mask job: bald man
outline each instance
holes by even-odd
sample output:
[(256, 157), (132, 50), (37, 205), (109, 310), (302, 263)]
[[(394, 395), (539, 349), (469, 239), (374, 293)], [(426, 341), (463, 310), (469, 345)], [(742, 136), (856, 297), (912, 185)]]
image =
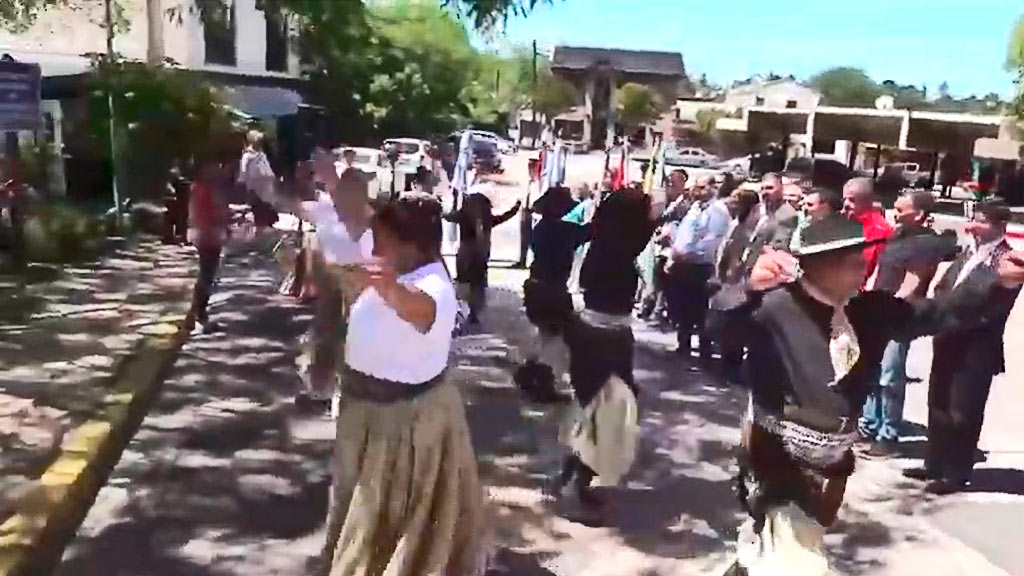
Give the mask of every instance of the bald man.
[[(843, 209), (846, 216), (862, 225), (865, 238), (868, 242), (889, 238), (893, 231), (884, 214), (876, 208), (876, 198), (874, 192), (874, 181), (869, 178), (860, 177), (852, 179), (845, 184), (843, 190)], [(872, 276), (877, 266), (880, 255), (885, 245), (879, 242), (864, 249), (864, 256), (866, 261), (865, 282)]]
[(713, 274), (715, 258), (719, 247), (728, 230), (731, 218), (726, 199), (716, 197), (716, 189), (710, 176), (700, 176), (696, 181), (691, 193), (693, 202), (677, 229), (672, 245), (667, 292), (670, 315), (677, 329), (678, 352), (686, 358), (691, 355), (691, 340), (694, 335), (698, 336), (700, 359), (705, 363), (710, 361), (712, 352), (711, 340), (703, 332), (710, 294), (708, 283)]
[(796, 209), (786, 201), (783, 179), (778, 173), (768, 173), (762, 179), (760, 191), (762, 215), (757, 223), (749, 244), (742, 258), (745, 268), (749, 272), (766, 247), (784, 249), (788, 248), (799, 221), (799, 215)]

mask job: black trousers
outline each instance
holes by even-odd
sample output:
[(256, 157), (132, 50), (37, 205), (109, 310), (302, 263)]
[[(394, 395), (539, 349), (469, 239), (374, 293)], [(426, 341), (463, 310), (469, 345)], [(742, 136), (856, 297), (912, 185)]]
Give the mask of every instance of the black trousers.
[(677, 263), (672, 266), (666, 291), (668, 299), (670, 318), (676, 324), (680, 348), (684, 351), (689, 350), (691, 336), (696, 334), (699, 338), (700, 353), (702, 358), (711, 358), (712, 343), (704, 328), (706, 320), (710, 295), (709, 282), (713, 272), (713, 265), (704, 263)]
[(199, 266), (198, 276), (194, 288), (192, 306), (192, 313), (196, 321), (205, 323), (208, 319), (207, 308), (221, 260), (221, 246), (198, 246)]
[[(949, 355), (938, 356), (942, 351), (937, 348), (930, 376), (928, 396), (928, 447), (925, 465), (930, 472), (947, 480), (955, 482), (968, 482), (975, 460), (975, 455), (984, 419), (984, 414), (993, 378), (990, 367), (986, 364), (972, 364), (962, 361), (954, 363), (958, 366), (950, 366)], [(962, 355), (956, 354), (957, 361)]]
[(532, 240), (533, 217), (530, 211), (524, 208), (520, 215), (520, 255), (518, 264), (524, 266), (527, 264), (528, 256)]

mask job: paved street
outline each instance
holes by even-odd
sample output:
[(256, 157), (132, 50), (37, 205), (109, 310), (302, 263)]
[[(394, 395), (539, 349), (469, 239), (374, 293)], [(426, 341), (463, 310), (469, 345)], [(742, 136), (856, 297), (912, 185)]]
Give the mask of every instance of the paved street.
[[(308, 312), (277, 293), (271, 258), (251, 251), (228, 258), (212, 311), (226, 333), (195, 338), (186, 345), (158, 403), (114, 471), (57, 572), (63, 576), (122, 575), (289, 575), (305, 573), (321, 542), (332, 425), (323, 417), (298, 414), (290, 401), (298, 387), (293, 364), (299, 336), (308, 321)], [(484, 480), (489, 487), (499, 552), (497, 573), (519, 576), (665, 576), (710, 574), (727, 559), (740, 515), (730, 485), (743, 393), (689, 371), (671, 352), (673, 337), (657, 329), (637, 322), (637, 380), (643, 392), (640, 398), (642, 437), (636, 464), (622, 487), (612, 491), (609, 523), (602, 527), (587, 527), (564, 519), (541, 499), (540, 485), (558, 464), (554, 433), (558, 415), (521, 402), (508, 374), (528, 334), (516, 293), (526, 274), (497, 262), (491, 272), (491, 305), (481, 329), (459, 342), (454, 373), (467, 398), (467, 410)], [(862, 461), (850, 484), (848, 501), (827, 540), (838, 574), (900, 575), (926, 573), (939, 576), (1024, 574), (1013, 526), (1024, 510), (1021, 423), (1014, 416), (1023, 394), (1009, 382), (1024, 380), (1024, 360), (1012, 357), (1010, 371), (995, 386), (982, 445), (990, 452), (976, 492), (939, 501), (925, 495), (898, 474), (903, 461)], [(495, 230), (495, 261), (510, 261), (519, 257), (516, 220)], [(910, 374), (926, 377), (929, 351), (926, 340), (914, 345)], [(922, 423), (925, 384), (912, 385), (906, 414)], [(1020, 347), (1024, 318), (1018, 309), (1007, 345)], [(515, 198), (497, 200), (496, 211), (509, 206)]]

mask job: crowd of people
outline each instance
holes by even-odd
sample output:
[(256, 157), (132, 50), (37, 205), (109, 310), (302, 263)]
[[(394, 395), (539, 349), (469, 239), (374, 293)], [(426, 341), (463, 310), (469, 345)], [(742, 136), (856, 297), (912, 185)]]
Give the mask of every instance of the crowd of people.
[[(930, 228), (931, 194), (911, 191), (898, 197), (891, 225), (877, 206), (870, 179), (824, 179), (807, 172), (768, 173), (757, 183), (737, 183), (727, 176), (689, 178), (682, 170), (672, 174), (663, 202), (639, 186), (615, 186), (611, 177), (594, 193), (552, 185), (525, 207), (530, 221), (529, 277), (523, 287), (525, 314), (537, 330), (536, 347), (512, 376), (528, 401), (571, 405), (559, 437), (566, 455), (545, 491), (577, 520), (601, 523), (605, 502), (593, 485), (616, 485), (631, 467), (637, 441), (639, 387), (633, 373), (634, 315), (671, 323), (687, 366), (749, 389), (749, 406), (743, 421), (738, 494), (750, 518), (741, 530), (735, 573), (825, 574), (822, 533), (836, 519), (859, 440), (870, 444), (869, 455), (883, 456), (898, 448), (908, 343), (921, 335), (936, 334), (929, 398), (929, 453), (923, 467), (906, 471), (940, 495), (968, 485), (991, 379), (1002, 370), (1002, 331), (1024, 278), (1024, 258), (1004, 240), (1010, 210), (998, 201), (981, 203), (967, 229), (973, 240), (966, 250)], [(297, 215), (302, 236), (300, 294), (316, 296), (305, 371), (311, 399), (332, 402), (337, 431), (322, 575), (481, 574), (488, 562), (487, 513), (462, 398), (447, 369), (464, 299), (471, 325), (484, 315), (491, 228), (515, 215), (522, 206), (494, 214), (486, 171), (480, 168), (447, 204), (422, 187), (377, 204), (369, 201), (365, 175), (322, 149), (297, 167), (287, 186), (271, 185), (252, 136), (240, 167), (236, 149), (202, 161), (190, 194), (190, 238), (201, 258), (191, 318), (199, 328), (212, 329), (206, 309), (227, 230), (227, 212), (216, 191), (241, 183), (277, 212)], [(461, 239), (453, 278), (441, 257), (445, 221), (457, 224)], [(582, 310), (573, 303), (576, 287), (582, 295)], [(949, 270), (939, 275), (940, 263), (952, 260)]]

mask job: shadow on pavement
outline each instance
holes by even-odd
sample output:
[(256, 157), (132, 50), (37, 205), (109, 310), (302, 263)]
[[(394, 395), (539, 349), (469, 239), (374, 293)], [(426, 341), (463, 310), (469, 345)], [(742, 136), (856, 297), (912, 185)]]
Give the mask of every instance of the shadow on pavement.
[(982, 492), (1024, 496), (1024, 471), (1017, 469), (993, 468), (978, 468), (973, 471), (969, 488), (969, 492)]
[(327, 504), (331, 423), (322, 417), (299, 418), (292, 403), (299, 384), (294, 368), (297, 339), (309, 320), (304, 311), (276, 293), (276, 279), (254, 253), (228, 257), (210, 315), (226, 328), (222, 334), (196, 336), (187, 344), (158, 401), (114, 471), (56, 573), (64, 575), (203, 575), (304, 573), (303, 567), (319, 550)]

